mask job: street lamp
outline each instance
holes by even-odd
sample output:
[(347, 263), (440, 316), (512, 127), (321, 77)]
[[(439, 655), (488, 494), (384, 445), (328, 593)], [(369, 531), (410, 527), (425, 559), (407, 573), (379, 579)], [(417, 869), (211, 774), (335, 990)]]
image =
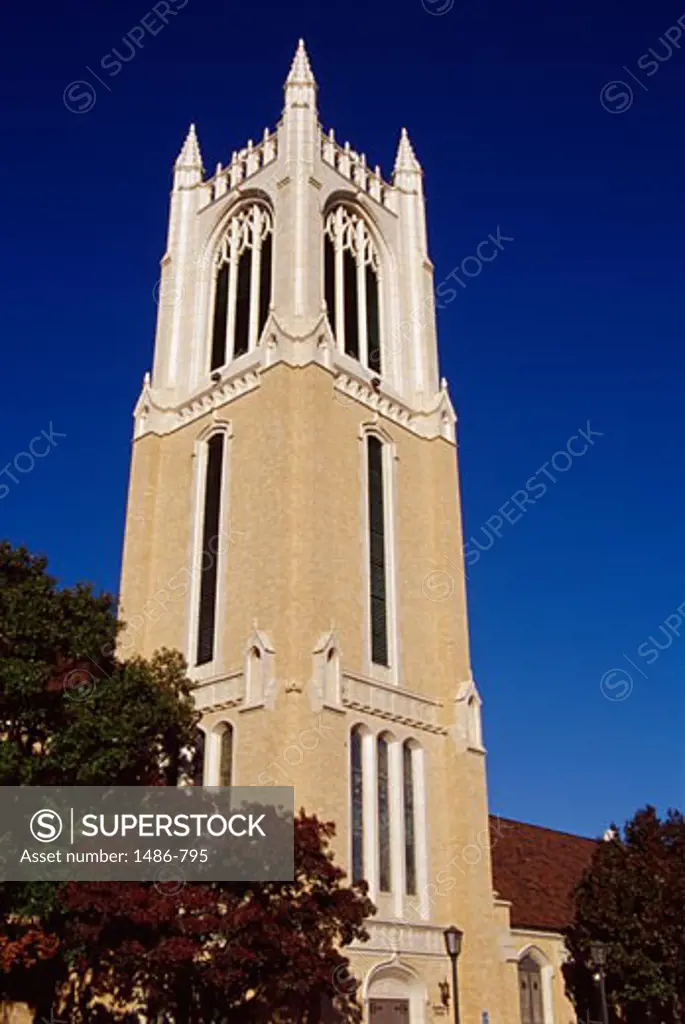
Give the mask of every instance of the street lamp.
[(605, 980), (605, 971), (607, 960), (607, 951), (605, 945), (600, 942), (593, 942), (591, 946), (590, 950), (593, 963), (597, 969), (600, 992), (603, 1024), (609, 1024), (609, 1020)]
[(460, 1024), (457, 971), (457, 960), (461, 951), (462, 946), (463, 932), (454, 926), (449, 926), (444, 932), (445, 945), (447, 953), (450, 958), (452, 966), (452, 979), (453, 995), (454, 1017), (454, 1024)]

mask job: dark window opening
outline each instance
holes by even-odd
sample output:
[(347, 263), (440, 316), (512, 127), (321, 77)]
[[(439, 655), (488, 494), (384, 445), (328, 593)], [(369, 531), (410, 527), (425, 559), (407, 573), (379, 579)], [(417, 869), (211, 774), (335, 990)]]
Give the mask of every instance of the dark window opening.
[(357, 882), (363, 880), (364, 870), (363, 846), (364, 842), (363, 817), (363, 775), (362, 752), (362, 735), (359, 728), (352, 729), (350, 741), (351, 828), (352, 844), (352, 881)]
[(200, 573), (200, 587), (197, 646), (197, 665), (207, 664), (214, 658), (218, 569), (221, 491), (224, 438), (223, 434), (217, 434), (210, 439), (207, 445), (207, 465), (206, 469), (204, 514)]
[(367, 359), (369, 369), (380, 375), (381, 369), (379, 298), (378, 277), (372, 266), (367, 266), (365, 271), (366, 281), (367, 329)]
[(220, 779), (219, 784), (223, 787), (230, 787), (232, 783), (233, 743), (233, 727), (228, 724), (221, 736), (220, 763)]
[(372, 661), (376, 664), (387, 666), (389, 662), (388, 655), (385, 546), (384, 500), (383, 487), (383, 446), (377, 437), (368, 437), (369, 542), (370, 568), (371, 628), (371, 647)]
[(356, 359), (359, 359), (359, 332), (358, 311), (357, 268), (355, 259), (351, 252), (346, 248), (343, 255), (344, 299), (344, 314), (345, 348), (346, 354)]
[(225, 261), (218, 270), (216, 276), (214, 315), (211, 361), (211, 371), (224, 365), (226, 361), (226, 342), (229, 264)]
[(328, 315), (329, 324), (334, 335), (336, 334), (336, 303), (335, 280), (335, 251), (333, 243), (330, 237), (326, 236), (324, 243), (324, 264), (325, 298)]
[(253, 254), (251, 249), (245, 249), (239, 258), (238, 267), (235, 326), (233, 355), (235, 358), (248, 352), (249, 342), (250, 302), (250, 286)]
[(259, 316), (257, 344), (261, 338), (267, 319), (271, 301), (272, 273), (272, 238), (270, 233), (262, 242), (259, 290)]

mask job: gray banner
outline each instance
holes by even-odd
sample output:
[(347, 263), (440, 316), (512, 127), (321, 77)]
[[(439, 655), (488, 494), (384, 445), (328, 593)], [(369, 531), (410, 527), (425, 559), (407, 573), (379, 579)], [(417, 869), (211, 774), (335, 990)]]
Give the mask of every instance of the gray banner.
[(186, 882), (219, 881), (285, 881), (293, 879), (293, 789), (288, 787), (0, 787), (0, 881), (152, 881), (168, 887)]

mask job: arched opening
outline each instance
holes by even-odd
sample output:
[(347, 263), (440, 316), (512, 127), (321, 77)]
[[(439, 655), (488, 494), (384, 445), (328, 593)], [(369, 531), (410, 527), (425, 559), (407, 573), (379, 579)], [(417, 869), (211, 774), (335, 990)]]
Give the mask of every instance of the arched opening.
[(358, 212), (344, 204), (338, 204), (326, 215), (324, 231), (324, 291), (330, 326), (340, 350), (380, 375), (382, 369), (381, 350), (380, 262), (376, 246), (366, 221)]
[(231, 787), (233, 780), (233, 739), (234, 735), (233, 726), (229, 723), (222, 723), (221, 726), (219, 750), (219, 785), (223, 787)]
[(369, 1024), (424, 1024), (427, 1001), (425, 984), (414, 971), (400, 963), (379, 966), (371, 971), (364, 986), (364, 1001), (367, 1007)]
[(518, 974), (521, 1024), (545, 1024), (542, 972), (540, 964), (529, 952), (520, 960), (518, 966)]
[(273, 217), (269, 208), (262, 202), (253, 202), (238, 209), (229, 222), (216, 256), (214, 266), (215, 271), (210, 370), (214, 370), (255, 348), (259, 342), (265, 325), (271, 300), (273, 249)]
[(416, 792), (414, 746), (411, 741), (407, 740), (403, 744), (402, 750), (404, 841), (405, 891), (407, 895), (416, 895), (417, 891), (416, 817)]

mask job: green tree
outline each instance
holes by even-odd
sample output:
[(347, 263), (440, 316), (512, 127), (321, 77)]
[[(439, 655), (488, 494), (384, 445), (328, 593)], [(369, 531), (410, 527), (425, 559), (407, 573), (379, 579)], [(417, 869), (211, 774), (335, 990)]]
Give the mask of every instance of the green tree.
[[(47, 560), (2, 541), (0, 545), (0, 785), (174, 785), (180, 773), (190, 770), (197, 716), (183, 660), (178, 653), (161, 651), (148, 661), (138, 658), (123, 663), (115, 657), (118, 630), (115, 602), (109, 594), (96, 594), (85, 584), (61, 589), (47, 571)], [(0, 884), (0, 997), (11, 997), (38, 1008), (52, 1005), (53, 990), (65, 976), (67, 960), (59, 938), (61, 915), (56, 884)]]
[(598, 845), (590, 866), (578, 885), (575, 895), (575, 918), (567, 937), (571, 958), (565, 969), (568, 988), (581, 1016), (588, 1011), (597, 1017), (597, 1000), (592, 945), (598, 941), (605, 945), (607, 957), (606, 972), (607, 997), (613, 1019), (628, 1024), (681, 1024), (685, 1019), (685, 820), (679, 811), (669, 811), (662, 821), (653, 807), (646, 807), (627, 822), (622, 835), (614, 825), (611, 837)]

